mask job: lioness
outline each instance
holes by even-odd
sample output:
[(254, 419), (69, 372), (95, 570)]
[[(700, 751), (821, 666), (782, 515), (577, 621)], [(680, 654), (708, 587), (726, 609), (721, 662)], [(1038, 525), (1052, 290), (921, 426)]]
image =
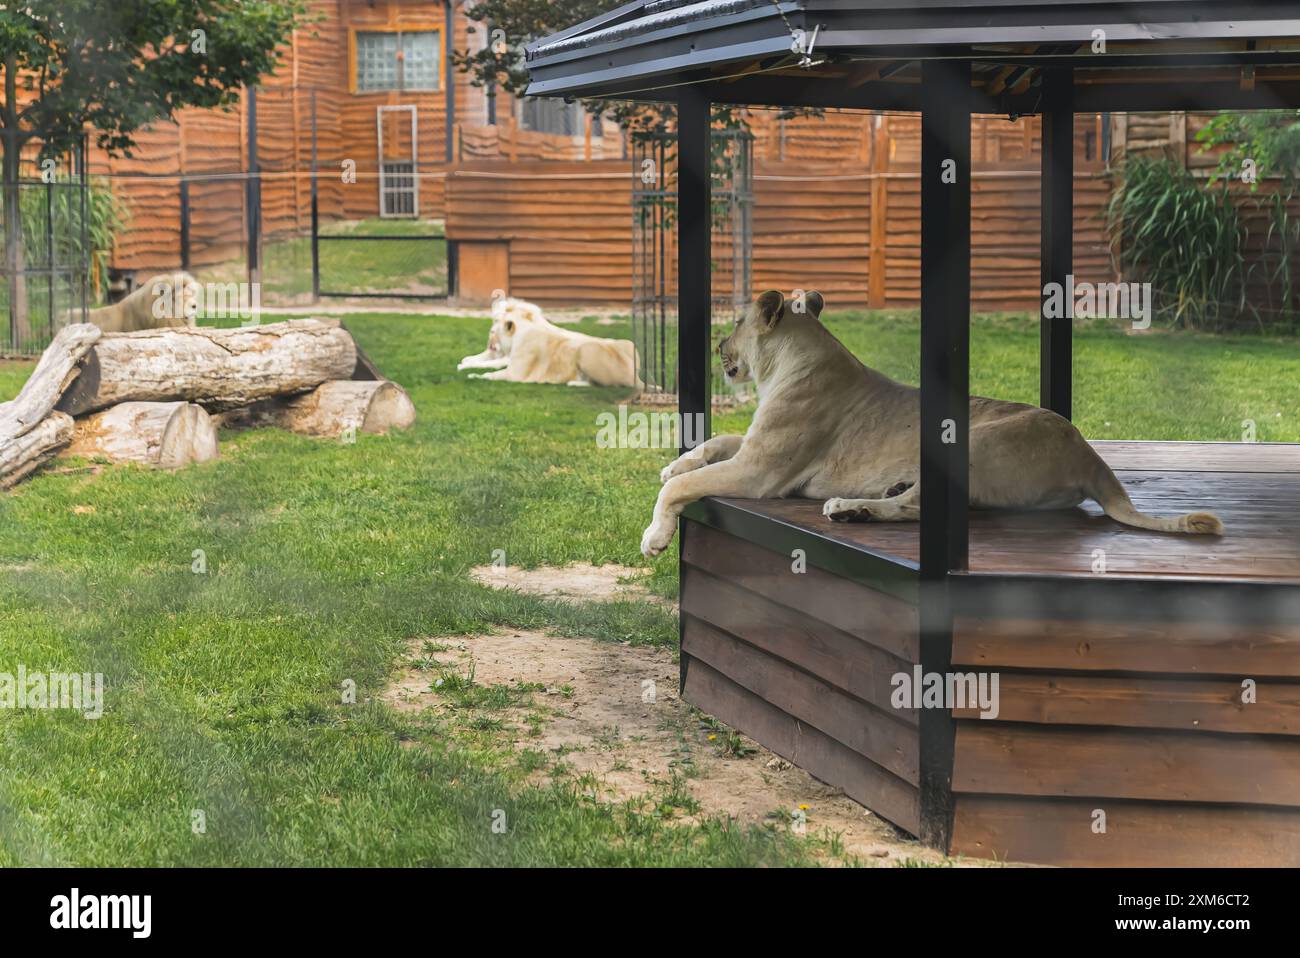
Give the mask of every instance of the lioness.
[[(202, 288), (190, 273), (179, 272), (157, 275), (147, 280), (119, 302), (108, 306), (87, 310), (87, 321), (96, 325), (104, 332), (129, 332), (164, 327), (193, 326), (201, 299)], [(75, 314), (68, 319), (72, 322), (81, 322)]]
[(635, 347), (631, 341), (599, 338), (557, 326), (548, 321), (537, 305), (513, 298), (499, 298), (492, 307), (493, 324), (490, 331), (488, 349), (477, 355), (465, 357), (458, 365), (458, 370), (475, 368), (496, 370), (489, 373), (472, 373), (468, 378), (535, 383), (561, 383), (573, 386), (642, 386), (636, 372), (637, 362)]
[[(822, 513), (832, 520), (916, 521), (920, 517), (919, 454), (920, 410), (919, 389), (896, 382), (862, 364), (817, 320), (825, 302), (819, 293), (806, 294), (806, 310), (797, 313), (777, 290), (760, 295), (718, 347), (726, 377), (732, 383), (755, 381), (759, 405), (746, 436), (724, 435), (710, 439), (673, 461), (660, 473), (663, 485), (640, 547), (646, 556), (658, 555), (671, 542), (682, 508), (705, 495), (755, 498), (791, 496), (826, 500)], [(1049, 410), (1018, 403), (973, 397), (970, 401), (970, 505), (976, 508), (1045, 509), (1070, 508), (1091, 497), (1112, 519), (1139, 528), (1170, 532), (1222, 535), (1223, 525), (1217, 516), (1203, 511), (1167, 519), (1139, 513), (1112, 471), (1069, 421)]]

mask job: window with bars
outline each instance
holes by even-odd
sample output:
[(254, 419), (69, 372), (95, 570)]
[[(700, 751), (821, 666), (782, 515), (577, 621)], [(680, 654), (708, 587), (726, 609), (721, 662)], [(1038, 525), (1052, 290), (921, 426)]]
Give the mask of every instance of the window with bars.
[(369, 92), (399, 90), (436, 90), (440, 88), (441, 49), (439, 31), (435, 30), (393, 32), (379, 31), (359, 32), (355, 33), (355, 68), (354, 89), (358, 92)]
[(381, 178), (380, 191), (382, 203), (381, 217), (412, 217), (416, 215), (416, 189), (414, 164), (409, 162), (383, 162), (381, 169)]

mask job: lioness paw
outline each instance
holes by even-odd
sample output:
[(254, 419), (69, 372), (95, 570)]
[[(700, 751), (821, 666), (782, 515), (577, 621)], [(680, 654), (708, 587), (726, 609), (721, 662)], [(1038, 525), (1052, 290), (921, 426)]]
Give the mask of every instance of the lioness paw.
[(675, 529), (675, 523), (668, 523), (654, 522), (645, 530), (641, 543), (641, 551), (644, 556), (653, 558), (663, 552), (671, 542)]
[(826, 501), (823, 508), (823, 515), (833, 521), (865, 521), (873, 518), (871, 510), (863, 505), (864, 500), (845, 499), (836, 497)]

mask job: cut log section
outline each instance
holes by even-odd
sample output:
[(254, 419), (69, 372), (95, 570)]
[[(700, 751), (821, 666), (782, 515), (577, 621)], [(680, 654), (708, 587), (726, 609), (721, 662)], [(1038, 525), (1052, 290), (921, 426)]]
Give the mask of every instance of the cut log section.
[(341, 438), (357, 433), (382, 434), (391, 428), (407, 428), (415, 421), (415, 409), (409, 397), (401, 387), (390, 381), (368, 381), (338, 380), (325, 383), (308, 393), (291, 397), (278, 397), (221, 415), (221, 425), (227, 427), (274, 426), (309, 436), (332, 438)]
[(157, 403), (151, 402), (126, 402), (77, 421), (74, 434), (65, 454), (91, 457), (102, 456), (113, 462), (133, 462), (157, 468), (171, 469), (215, 459), (218, 455), (217, 428), (211, 416), (197, 404), (183, 402)]
[(103, 335), (84, 359), (82, 373), (64, 393), (56, 408), (76, 416), (126, 402), (163, 402), (181, 400), (196, 402), (211, 412), (233, 408), (281, 394), (305, 392), (327, 381), (351, 377), (357, 362), (356, 347), (349, 333), (335, 320), (308, 319), (232, 329), (172, 328)]
[(73, 418), (63, 413), (51, 412), (39, 424), (20, 435), (0, 444), (0, 489), (8, 489), (29, 474), (54, 455), (71, 440), (74, 430)]

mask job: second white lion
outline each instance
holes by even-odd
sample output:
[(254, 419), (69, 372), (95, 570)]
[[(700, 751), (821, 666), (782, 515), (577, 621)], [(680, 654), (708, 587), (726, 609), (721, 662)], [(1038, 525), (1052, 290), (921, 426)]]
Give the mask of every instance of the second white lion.
[(517, 382), (564, 384), (572, 386), (618, 386), (642, 388), (637, 372), (637, 353), (632, 341), (596, 337), (557, 326), (546, 319), (539, 306), (514, 298), (502, 298), (494, 301), (488, 347), (484, 352), (463, 359), (456, 369), (485, 369), (491, 372), (472, 373), (469, 378)]

